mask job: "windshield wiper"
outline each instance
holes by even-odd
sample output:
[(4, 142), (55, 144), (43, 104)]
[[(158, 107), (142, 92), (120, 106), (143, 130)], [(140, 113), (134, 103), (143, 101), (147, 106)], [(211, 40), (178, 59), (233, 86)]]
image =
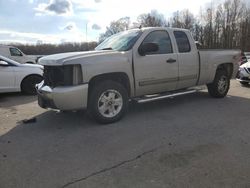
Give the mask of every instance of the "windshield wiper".
[(110, 47), (105, 48), (101, 49), (102, 50), (114, 50)]

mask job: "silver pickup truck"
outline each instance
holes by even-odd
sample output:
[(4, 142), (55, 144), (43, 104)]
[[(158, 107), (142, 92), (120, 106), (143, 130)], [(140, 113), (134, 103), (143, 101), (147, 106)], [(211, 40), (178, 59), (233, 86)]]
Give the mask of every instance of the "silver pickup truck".
[(99, 45), (94, 51), (84, 52), (63, 53), (44, 57), (39, 60), (40, 64), (44, 65), (44, 81), (37, 85), (38, 99), (39, 105), (43, 108), (47, 108), (58, 109), (63, 111), (72, 110), (87, 109), (96, 120), (101, 123), (111, 123), (120, 120), (127, 110), (129, 101), (134, 100), (140, 103), (196, 92), (198, 86), (207, 85), (208, 91), (212, 97), (221, 98), (227, 95), (230, 84), (230, 79), (236, 76), (241, 53), (237, 50), (206, 50), (198, 51), (194, 40), (188, 30), (171, 28), (143, 28), (125, 31), (112, 36)]

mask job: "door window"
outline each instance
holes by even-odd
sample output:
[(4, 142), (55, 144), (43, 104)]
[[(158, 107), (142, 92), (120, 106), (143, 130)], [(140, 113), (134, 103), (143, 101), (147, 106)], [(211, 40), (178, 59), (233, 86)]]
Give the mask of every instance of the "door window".
[(181, 31), (174, 31), (174, 34), (178, 48), (179, 53), (183, 53), (190, 52), (191, 50), (190, 44), (187, 36), (185, 32)]
[(10, 48), (10, 52), (11, 56), (22, 56), (22, 53), (20, 52), (21, 51), (16, 48)]
[(142, 44), (147, 43), (155, 43), (159, 46), (159, 50), (155, 52), (146, 53), (148, 54), (146, 55), (151, 54), (166, 54), (173, 53), (171, 41), (169, 36), (167, 32), (165, 31), (153, 31), (145, 38)]

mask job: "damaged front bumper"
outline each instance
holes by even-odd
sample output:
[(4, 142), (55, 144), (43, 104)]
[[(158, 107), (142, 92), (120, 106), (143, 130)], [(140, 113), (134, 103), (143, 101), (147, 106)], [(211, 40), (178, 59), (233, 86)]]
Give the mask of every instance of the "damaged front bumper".
[(73, 86), (60, 86), (53, 88), (44, 84), (44, 80), (42, 82), (36, 85), (36, 88), (38, 96), (38, 103), (40, 107), (45, 108), (49, 108), (63, 110), (76, 110), (83, 109), (87, 108), (88, 90), (88, 84), (84, 84)]

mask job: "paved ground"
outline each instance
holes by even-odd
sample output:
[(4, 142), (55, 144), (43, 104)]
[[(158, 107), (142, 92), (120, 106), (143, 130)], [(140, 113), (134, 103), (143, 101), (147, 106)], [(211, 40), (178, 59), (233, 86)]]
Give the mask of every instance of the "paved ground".
[[(84, 112), (72, 113), (59, 113), (52, 111), (47, 111), (39, 108), (36, 102), (36, 97), (24, 96), (20, 94), (0, 95), (0, 188), (56, 188), (66, 187), (71, 188), (75, 187), (88, 188), (159, 188), (188, 187), (192, 188), (209, 187), (250, 187), (250, 87), (241, 87), (238, 82), (232, 81), (231, 89), (227, 97), (223, 99), (214, 99), (209, 97), (206, 91), (189, 95), (141, 105), (131, 105), (129, 114), (120, 122), (110, 125), (99, 125), (87, 118)], [(31, 118), (36, 116), (37, 122), (25, 124), (21, 120)]]

